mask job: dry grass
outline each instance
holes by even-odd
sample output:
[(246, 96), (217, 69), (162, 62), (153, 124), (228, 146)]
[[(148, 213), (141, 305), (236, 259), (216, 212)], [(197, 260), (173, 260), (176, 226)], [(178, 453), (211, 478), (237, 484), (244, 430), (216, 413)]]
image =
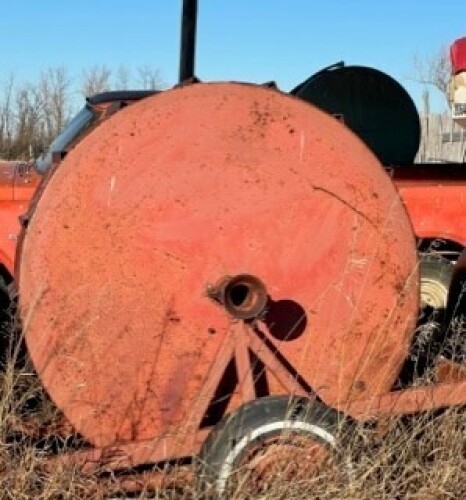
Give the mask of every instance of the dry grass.
[[(231, 498), (240, 499), (253, 498), (282, 499), (402, 499), (462, 499), (466, 497), (466, 409), (458, 408), (410, 418), (394, 419), (383, 423), (384, 433), (374, 428), (356, 426), (342, 441), (341, 458), (331, 466), (320, 472), (317, 477), (289, 481), (278, 479), (267, 486), (267, 490), (253, 494), (242, 486), (231, 492)], [(44, 394), (37, 378), (29, 366), (17, 367), (10, 359), (0, 379), (0, 498), (11, 499), (105, 498), (99, 487), (102, 478), (84, 475), (78, 470), (71, 467), (46, 471), (45, 456), (59, 449), (66, 449), (70, 444), (57, 438), (32, 439), (19, 429), (18, 423), (34, 419), (38, 426), (49, 425), (59, 417), (57, 411)], [(194, 483), (180, 489), (166, 489), (155, 492), (156, 498), (201, 498), (200, 490)], [(117, 479), (106, 478), (114, 492), (111, 497), (117, 496), (118, 484)], [(146, 498), (149, 493), (142, 493), (135, 497)], [(350, 475), (346, 465), (352, 463)]]

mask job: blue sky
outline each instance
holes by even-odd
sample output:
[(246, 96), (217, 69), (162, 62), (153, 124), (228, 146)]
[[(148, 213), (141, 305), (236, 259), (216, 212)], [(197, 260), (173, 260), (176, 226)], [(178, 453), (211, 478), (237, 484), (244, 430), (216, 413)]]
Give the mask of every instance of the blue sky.
[[(405, 86), (418, 104), (423, 87), (410, 81), (413, 56), (436, 53), (442, 45), (449, 45), (454, 39), (466, 35), (466, 0), (199, 0), (199, 17), (196, 73), (203, 80), (234, 79), (261, 82), (275, 79), (284, 90), (288, 90), (320, 68), (341, 60), (347, 63), (373, 66), (392, 75)], [(146, 64), (159, 69), (166, 84), (176, 83), (178, 70), (181, 0), (1, 0), (0, 57), (0, 80), (10, 72), (16, 73), (17, 79), (34, 81), (42, 69), (64, 64), (77, 79), (84, 69), (100, 63), (114, 69), (122, 64), (133, 70)], [(441, 98), (432, 91), (433, 108), (440, 108), (443, 104)]]

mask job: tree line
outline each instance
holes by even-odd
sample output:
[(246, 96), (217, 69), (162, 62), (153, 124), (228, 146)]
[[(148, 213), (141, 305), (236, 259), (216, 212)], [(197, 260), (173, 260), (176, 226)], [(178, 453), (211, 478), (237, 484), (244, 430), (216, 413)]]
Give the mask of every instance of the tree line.
[(79, 78), (73, 78), (66, 67), (54, 67), (44, 70), (34, 82), (19, 82), (13, 74), (6, 75), (0, 82), (0, 159), (11, 160), (29, 160), (38, 156), (62, 130), (75, 112), (84, 103), (76, 97), (85, 97), (109, 90), (120, 90), (132, 88), (143, 89), (159, 89), (164, 85), (159, 71), (149, 66), (140, 67), (134, 72), (123, 66), (113, 70), (104, 65), (97, 65), (82, 71)]
[[(96, 65), (82, 71), (79, 78), (73, 78), (66, 67), (54, 67), (44, 70), (34, 82), (18, 82), (14, 75), (0, 75), (0, 159), (27, 160), (37, 157), (60, 132), (83, 102), (76, 97), (85, 97), (109, 90), (119, 90), (132, 88), (145, 89), (158, 89), (164, 86), (159, 70), (146, 65), (138, 68), (132, 72), (124, 65), (114, 70), (104, 65)], [(451, 72), (451, 67), (448, 47), (442, 47), (437, 53), (424, 57), (414, 57), (413, 62), (411, 79), (426, 86), (422, 97), (422, 112), (428, 116), (430, 110), (428, 88), (434, 88), (442, 93), (448, 103), (448, 88)]]

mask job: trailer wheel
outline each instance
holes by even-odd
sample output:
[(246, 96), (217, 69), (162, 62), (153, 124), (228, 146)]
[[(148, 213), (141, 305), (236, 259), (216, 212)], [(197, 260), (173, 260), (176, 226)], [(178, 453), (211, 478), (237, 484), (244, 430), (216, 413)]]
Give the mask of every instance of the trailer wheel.
[(447, 304), (448, 292), (453, 272), (454, 266), (448, 259), (436, 254), (421, 254), (420, 261), (420, 291), (421, 307), (423, 311), (427, 310), (432, 313), (444, 312)]
[(204, 489), (223, 498), (237, 486), (241, 485), (242, 494), (246, 488), (252, 494), (265, 491), (272, 481), (282, 478), (287, 480), (297, 478), (308, 479), (317, 474), (337, 450), (337, 432), (342, 422), (342, 418), (337, 412), (309, 399), (284, 396), (269, 396), (247, 403), (216, 425), (202, 446), (199, 457), (199, 476)]
[(460, 256), (455, 266), (451, 282), (446, 312), (445, 331), (447, 346), (445, 356), (455, 362), (466, 363), (466, 262), (466, 248)]
[(14, 341), (15, 337), (15, 325), (13, 319), (15, 313), (14, 310), (14, 305), (10, 297), (7, 283), (1, 275), (0, 277), (0, 371), (3, 370), (10, 360), (12, 352), (16, 346)]

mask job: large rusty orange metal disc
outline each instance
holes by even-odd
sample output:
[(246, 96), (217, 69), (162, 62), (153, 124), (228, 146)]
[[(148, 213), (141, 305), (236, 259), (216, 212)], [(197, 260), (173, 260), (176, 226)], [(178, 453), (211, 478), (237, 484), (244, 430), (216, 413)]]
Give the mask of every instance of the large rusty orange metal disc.
[[(417, 274), (414, 239), (407, 215), (388, 176), (362, 142), (338, 121), (311, 106), (272, 89), (243, 84), (215, 83), (176, 88), (132, 105), (105, 122), (73, 150), (56, 171), (38, 203), (23, 243), (19, 281), (21, 310), (29, 352), (46, 389), (77, 430), (95, 445), (153, 438), (172, 432), (190, 419), (190, 413), (221, 346), (231, 331), (232, 321), (223, 308), (207, 297), (206, 288), (221, 278), (246, 273), (261, 279), (273, 301), (293, 304), (304, 312), (304, 330), (286, 340), (270, 334), (271, 341), (296, 371), (329, 404), (389, 391), (406, 354), (418, 306)], [(271, 381), (271, 392), (284, 392)]]

